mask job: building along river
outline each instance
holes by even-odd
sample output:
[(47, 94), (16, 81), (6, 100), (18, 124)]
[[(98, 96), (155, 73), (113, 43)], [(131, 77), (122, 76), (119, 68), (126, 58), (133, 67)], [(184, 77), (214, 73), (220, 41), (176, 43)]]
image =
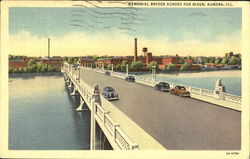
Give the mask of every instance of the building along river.
[[(239, 70), (228, 70), (224, 71), (220, 71), (202, 72), (186, 72), (182, 73), (178, 72), (166, 73), (160, 73), (156, 75), (156, 79), (162, 81), (167, 81), (183, 85), (191, 86), (199, 88), (209, 89), (210, 90), (214, 90), (216, 82), (218, 79), (222, 79), (222, 82), (225, 86), (227, 94), (228, 93), (241, 96), (241, 71)], [(141, 74), (141, 76), (149, 77), (153, 76), (150, 74)]]
[(70, 96), (68, 90), (65, 86), (63, 76), (59, 73), (55, 73), (33, 74), (26, 73), (22, 74), (10, 74), (9, 85), (9, 149), (14, 150), (90, 150), (90, 114), (88, 111), (78, 112), (75, 111), (79, 103), (79, 99), (74, 97)]

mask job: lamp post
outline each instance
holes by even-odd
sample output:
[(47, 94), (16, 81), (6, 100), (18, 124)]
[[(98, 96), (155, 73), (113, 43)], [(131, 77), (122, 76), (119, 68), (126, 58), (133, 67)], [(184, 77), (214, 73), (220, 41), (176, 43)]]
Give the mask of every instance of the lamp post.
[(80, 66), (78, 66), (78, 78), (80, 84)]
[(155, 81), (156, 77), (156, 66), (152, 66), (152, 80)]
[(129, 71), (128, 64), (126, 64), (126, 74), (128, 77)]

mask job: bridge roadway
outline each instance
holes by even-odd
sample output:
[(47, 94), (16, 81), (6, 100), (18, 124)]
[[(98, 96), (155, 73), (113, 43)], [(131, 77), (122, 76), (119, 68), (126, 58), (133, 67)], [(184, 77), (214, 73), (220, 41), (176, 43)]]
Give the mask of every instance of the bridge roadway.
[(113, 87), (120, 97), (120, 100), (116, 101), (112, 101), (112, 103), (135, 122), (167, 149), (172, 150), (239, 150), (241, 143), (241, 112), (221, 107), (191, 98), (183, 98), (164, 92), (156, 91), (151, 87), (135, 83), (127, 82), (121, 79), (115, 77), (109, 76), (84, 69), (81, 69), (80, 75), (82, 80), (92, 86), (98, 82), (101, 92), (104, 86), (109, 86)]

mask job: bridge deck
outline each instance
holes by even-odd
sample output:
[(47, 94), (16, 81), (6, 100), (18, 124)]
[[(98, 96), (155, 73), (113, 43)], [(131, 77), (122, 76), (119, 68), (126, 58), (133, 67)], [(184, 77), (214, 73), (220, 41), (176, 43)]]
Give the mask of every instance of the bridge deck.
[(101, 74), (87, 70), (81, 69), (81, 79), (90, 85), (99, 84), (101, 91), (104, 86), (112, 86), (120, 96), (120, 100), (111, 102), (129, 117), (166, 148), (176, 150), (197, 150), (201, 149), (214, 150), (224, 150), (228, 149), (232, 150), (236, 150), (240, 149), (241, 137), (241, 114), (240, 112), (216, 106), (212, 104), (189, 98), (182, 98), (165, 93), (157, 91), (150, 87), (134, 83), (127, 82), (121, 79)]

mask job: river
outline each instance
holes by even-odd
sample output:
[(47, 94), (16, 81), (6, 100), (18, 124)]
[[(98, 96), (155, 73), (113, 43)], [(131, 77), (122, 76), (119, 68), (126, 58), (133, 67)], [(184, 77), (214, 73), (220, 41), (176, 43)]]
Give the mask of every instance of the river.
[[(57, 73), (55, 74), (31, 74), (27, 73), (25, 74), (11, 74), (9, 81), (9, 149), (12, 150), (89, 150), (90, 146), (90, 115), (89, 111), (77, 112), (75, 110), (79, 104), (79, 99), (74, 97), (70, 96), (62, 75)], [(157, 74), (157, 79), (202, 88), (213, 90), (217, 79), (222, 79), (222, 82), (225, 86), (228, 93), (237, 95), (241, 95), (241, 71), (217, 71), (215, 72), (178, 73), (164, 74)], [(144, 76), (151, 77), (151, 74), (144, 74), (140, 76)]]
[(90, 114), (88, 111), (78, 112), (74, 111), (79, 103), (79, 99), (69, 96), (68, 88), (66, 89), (62, 75), (58, 74), (46, 74), (48, 73), (42, 75), (34, 74), (11, 75), (9, 82), (9, 149), (14, 150), (90, 150)]
[[(228, 93), (241, 96), (241, 71), (237, 70), (227, 70), (225, 71), (221, 71), (201, 72), (195, 72), (189, 73), (191, 72), (180, 73), (176, 72), (165, 74), (167, 73), (160, 73), (156, 75), (156, 79), (162, 81), (166, 81), (173, 82), (178, 84), (191, 86), (201, 88), (212, 90), (214, 90), (217, 79), (221, 79), (224, 86), (225, 84), (226, 92)], [(140, 76), (150, 77), (153, 75), (149, 74), (141, 74)]]

